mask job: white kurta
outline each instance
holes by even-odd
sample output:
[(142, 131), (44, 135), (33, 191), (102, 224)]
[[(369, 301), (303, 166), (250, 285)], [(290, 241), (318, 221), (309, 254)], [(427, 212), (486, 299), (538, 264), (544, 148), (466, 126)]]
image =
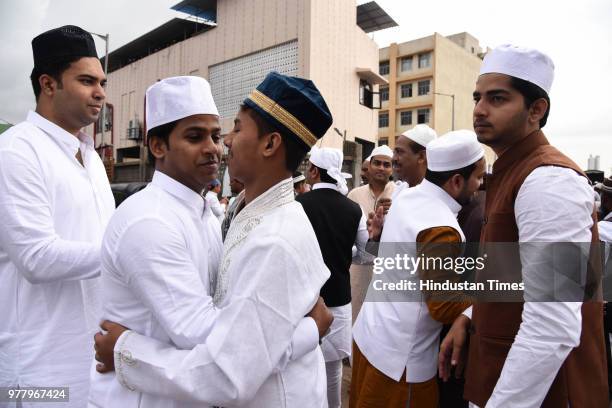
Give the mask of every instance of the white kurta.
[[(3, 312), (0, 321), (0, 386), (70, 386), (70, 400), (68, 406), (81, 407), (85, 405), (89, 386), (89, 369), (93, 353), (93, 335), (96, 331), (99, 316), (98, 281), (100, 270), (100, 244), (105, 227), (114, 209), (114, 201), (104, 167), (93, 147), (93, 140), (81, 132), (77, 138), (36, 113), (30, 112), (26, 121), (8, 129), (0, 139), (0, 218), (3, 224), (0, 230), (0, 308)], [(84, 165), (80, 164), (74, 156), (80, 148)]]
[(217, 195), (214, 191), (210, 191), (206, 193), (205, 198), (209, 205), (214, 216), (218, 219), (219, 223), (222, 223), (225, 215), (225, 208), (221, 205)]
[[(443, 325), (431, 317), (424, 297), (419, 291), (414, 291), (422, 301), (418, 301), (413, 297), (408, 297), (403, 301), (398, 301), (398, 295), (387, 291), (377, 293), (371, 284), (367, 294), (378, 301), (369, 301), (367, 296), (353, 327), (354, 340), (362, 353), (372, 365), (384, 374), (398, 382), (405, 370), (407, 382), (416, 383), (430, 380), (436, 375), (439, 347), (439, 335)], [(407, 254), (411, 257), (417, 257), (416, 238), (421, 231), (431, 228), (445, 226), (451, 227), (458, 231), (464, 239), (456, 218), (461, 206), (441, 188), (425, 179), (421, 184), (409, 189), (405, 189), (397, 195), (386, 217), (378, 257), (394, 258), (398, 254)], [(419, 275), (408, 270), (386, 270), (386, 282), (399, 282), (404, 279), (418, 281)], [(381, 279), (380, 275), (374, 275), (372, 279)]]
[[(120, 206), (110, 222), (102, 246), (102, 290), (104, 305), (104, 318), (121, 324), (137, 332), (183, 349), (190, 349), (206, 339), (217, 312), (209, 295), (220, 260), (222, 247), (219, 224), (202, 196), (161, 172), (156, 171), (149, 186), (129, 198)], [(174, 407), (191, 405), (148, 394), (130, 392), (117, 381), (114, 373), (100, 374), (95, 371), (95, 360), (91, 369), (92, 383), (89, 400), (90, 406), (103, 407)]]
[(221, 309), (206, 341), (191, 350), (178, 350), (164, 342), (148, 338), (131, 331), (125, 332), (119, 339), (115, 348), (115, 361), (118, 379), (128, 389), (206, 404), (226, 406), (273, 407), (326, 407), (326, 382), (323, 358), (319, 347), (279, 368), (297, 326), (315, 304), (322, 286), (330, 274), (325, 265), (313, 230), (300, 204), (293, 201), (292, 179), (287, 179), (274, 186), (251, 202), (234, 218), (224, 245), (224, 253), (215, 296)]

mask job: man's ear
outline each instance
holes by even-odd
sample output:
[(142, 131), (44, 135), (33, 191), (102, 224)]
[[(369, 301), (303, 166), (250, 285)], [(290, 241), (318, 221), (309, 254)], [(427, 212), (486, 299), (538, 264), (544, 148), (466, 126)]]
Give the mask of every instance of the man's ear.
[(53, 95), (58, 87), (58, 82), (54, 78), (47, 74), (42, 74), (38, 79), (41, 90), (41, 94), (42, 93), (49, 97)]
[(533, 124), (539, 124), (540, 121), (544, 116), (548, 108), (548, 103), (545, 98), (540, 98), (532, 103), (529, 109), (529, 121)]
[(148, 144), (151, 154), (157, 159), (163, 159), (165, 156), (168, 149), (168, 146), (165, 141), (158, 137), (154, 136), (149, 138)]
[(263, 157), (270, 157), (276, 154), (282, 144), (282, 138), (279, 132), (273, 132), (264, 136), (265, 142), (265, 146), (263, 152)]
[(418, 154), (417, 163), (426, 163), (426, 151), (424, 150), (420, 150)]
[(449, 180), (449, 181), (452, 191), (457, 193), (461, 191), (463, 188), (466, 181), (460, 174), (454, 174)]

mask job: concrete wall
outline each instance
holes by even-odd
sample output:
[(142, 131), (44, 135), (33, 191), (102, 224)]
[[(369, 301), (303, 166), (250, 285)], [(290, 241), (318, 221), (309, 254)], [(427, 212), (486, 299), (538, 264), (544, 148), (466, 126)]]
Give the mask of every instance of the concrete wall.
[[(300, 76), (306, 72), (308, 47), (309, 17), (310, 5), (308, 1), (296, 0), (224, 0), (217, 3), (217, 27), (211, 30), (168, 47), (109, 74), (107, 90), (107, 101), (114, 105), (114, 142), (115, 148), (135, 146), (140, 143), (126, 138), (128, 122), (136, 116), (142, 123), (144, 116), (144, 100), (146, 89), (159, 79), (179, 75), (196, 75), (208, 78), (208, 67), (215, 64), (293, 40), (298, 39), (299, 55), (298, 61)], [(227, 132), (231, 127), (233, 118), (227, 118), (222, 121), (223, 131)], [(110, 134), (105, 142), (110, 144)], [(94, 133), (90, 126), (89, 133)]]
[(334, 118), (333, 124), (322, 141), (322, 146), (341, 148), (343, 139), (333, 130), (334, 126), (342, 133), (346, 130), (346, 140), (354, 141), (356, 137), (375, 142), (377, 134), (377, 124), (378, 110), (373, 110), (359, 104), (359, 78), (355, 72), (356, 68), (368, 68), (378, 73), (378, 46), (356, 24), (356, 0), (309, 0), (311, 6), (309, 58), (307, 64), (307, 76), (314, 81), (326, 100)]
[[(455, 95), (455, 129), (466, 129), (473, 130), (473, 93), (482, 61), (478, 56), (461, 47), (453, 41), (439, 34), (435, 34), (435, 48), (436, 60), (441, 62), (436, 65), (434, 80), (436, 84), (436, 92)], [(433, 126), (440, 135), (451, 130), (452, 122), (452, 97), (434, 94), (434, 108), (435, 112)], [(486, 148), (488, 163), (492, 163), (494, 159), (493, 153), (490, 149)], [(469, 48), (471, 49), (473, 43), (467, 42)]]
[[(109, 74), (107, 90), (107, 102), (114, 105), (113, 128), (115, 149), (134, 146), (143, 143), (127, 139), (128, 122), (136, 118), (143, 124), (145, 91), (152, 84), (162, 78), (179, 75), (197, 75), (208, 79), (210, 66), (294, 40), (298, 41), (298, 75), (312, 79), (323, 94), (334, 117), (334, 124), (323, 140), (325, 146), (342, 147), (342, 138), (333, 131), (333, 126), (346, 133), (346, 140), (353, 140), (357, 137), (375, 142), (377, 133), (377, 111), (359, 105), (359, 79), (355, 72), (356, 67), (369, 68), (378, 73), (378, 46), (356, 24), (356, 0), (224, 0), (217, 3), (217, 27), (157, 52)], [(222, 133), (227, 133), (233, 125), (233, 117), (221, 119)], [(105, 143), (111, 143), (110, 134), (106, 133)], [(88, 132), (93, 135), (93, 126), (89, 126)], [(98, 132), (97, 145), (101, 142)]]
[[(380, 50), (379, 55), (379, 61), (390, 60), (389, 75), (385, 76), (389, 82), (389, 103), (383, 104), (383, 111), (389, 111), (389, 127), (378, 131), (379, 138), (388, 138), (388, 145), (394, 147), (395, 137), (417, 124), (417, 110), (422, 108), (433, 107), (433, 93), (435, 88), (434, 71), (437, 64), (437, 58), (434, 52), (435, 43), (433, 35), (401, 44), (393, 43), (388, 47)], [(408, 126), (401, 126), (400, 111), (413, 110), (413, 124)], [(430, 79), (430, 94), (418, 96), (418, 81)], [(401, 98), (401, 84), (413, 83), (413, 96), (409, 98)], [(430, 67), (418, 68), (418, 55), (430, 52)], [(401, 71), (401, 59), (407, 56), (412, 56), (412, 69), (407, 71)], [(430, 125), (433, 125), (434, 109), (430, 111)]]
[[(417, 124), (416, 115), (419, 108), (431, 107), (429, 124), (440, 135), (450, 131), (452, 127), (452, 98), (434, 93), (455, 94), (455, 129), (473, 129), (472, 121), (473, 103), (472, 95), (482, 61), (478, 56), (482, 51), (476, 38), (465, 32), (446, 37), (438, 34), (399, 44), (394, 43), (379, 52), (379, 61), (390, 61), (390, 73), (387, 77), (390, 83), (389, 94), (389, 102), (384, 105), (384, 110), (389, 112), (389, 128), (378, 129), (379, 138), (388, 138), (389, 145), (394, 146), (394, 137)], [(417, 55), (428, 51), (432, 51), (431, 68), (419, 69)], [(418, 81), (431, 78), (430, 95), (418, 96)], [(403, 110), (413, 110), (413, 123), (409, 126), (401, 126), (400, 115)], [(401, 57), (413, 55), (413, 70), (401, 72)], [(403, 99), (400, 92), (402, 83), (413, 83), (413, 97)], [(489, 148), (485, 148), (488, 164), (494, 161), (494, 154)]]
[[(472, 115), (474, 104), (472, 95), (482, 61), (478, 57), (467, 52), (452, 41), (436, 33), (435, 37), (436, 45), (435, 51), (436, 60), (441, 62), (436, 65), (434, 80), (436, 84), (436, 93), (455, 94), (455, 129), (472, 129)], [(446, 96), (434, 95), (434, 108), (436, 112), (434, 126), (438, 133), (445, 133), (451, 130), (452, 118), (452, 99)]]

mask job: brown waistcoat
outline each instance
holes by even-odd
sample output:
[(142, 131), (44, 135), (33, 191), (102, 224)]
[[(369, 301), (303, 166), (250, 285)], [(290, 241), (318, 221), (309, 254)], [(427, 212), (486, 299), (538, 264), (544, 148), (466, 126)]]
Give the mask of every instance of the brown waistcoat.
[[(538, 130), (505, 152), (494, 164), (492, 177), (488, 177), (484, 225), (480, 242), (518, 242), (518, 228), (515, 220), (514, 205), (517, 194), (525, 178), (538, 166), (551, 165), (569, 168), (580, 174), (585, 175), (576, 164), (549, 144), (543, 133)], [(572, 350), (563, 364), (550, 388), (542, 406), (548, 408), (583, 407), (608, 407), (607, 369), (603, 333), (603, 311), (601, 302), (587, 301), (582, 305), (582, 329), (579, 347)], [(523, 303), (475, 303), (473, 311), (464, 397), (483, 408), (490, 397), (499, 378), (506, 358), (521, 323)], [(592, 230), (592, 242), (598, 242), (597, 225), (595, 221)], [(526, 372), (532, 367), (525, 367)]]

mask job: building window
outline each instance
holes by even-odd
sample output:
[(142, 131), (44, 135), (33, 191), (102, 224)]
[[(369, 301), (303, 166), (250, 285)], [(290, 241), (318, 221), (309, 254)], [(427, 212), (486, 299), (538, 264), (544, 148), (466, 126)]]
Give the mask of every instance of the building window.
[(383, 61), (379, 63), (379, 74), (382, 75), (389, 75), (389, 71), (390, 67), (389, 61)]
[(389, 114), (385, 112), (386, 113), (379, 113), (379, 128), (387, 128), (389, 125)]
[(420, 96), (429, 94), (430, 90), (430, 80), (427, 80), (423, 81), (419, 81), (418, 84), (418, 95)]
[(430, 67), (431, 63), (431, 53), (428, 53), (424, 54), (420, 54), (418, 58), (419, 58), (418, 65), (419, 68), (425, 68)]
[(413, 70), (412, 69), (412, 56), (408, 57), (405, 57), (401, 58), (401, 68), (400, 68), (402, 72), (409, 71)]
[(234, 118), (236, 114), (236, 109), (270, 71), (277, 71), (282, 74), (292, 76), (298, 75), (298, 40), (289, 42), (251, 54), (214, 65), (209, 67), (208, 80), (211, 85), (212, 94), (221, 118)]
[(401, 112), (400, 113), (400, 120), (401, 126), (407, 126), (412, 124), (412, 111), (403, 111)]
[(430, 109), (426, 108), (428, 109), (419, 109), (417, 112), (417, 123), (420, 124), (425, 124), (429, 123), (430, 111)]
[(384, 102), (389, 100), (389, 88), (385, 86), (386, 87), (380, 87), (380, 98), (381, 102)]
[(401, 87), (401, 98), (408, 98), (412, 97), (412, 83), (407, 83), (409, 84), (402, 84)]
[(379, 97), (379, 92), (372, 92), (372, 85), (364, 80), (360, 80), (359, 99), (359, 103), (371, 109), (380, 109), (381, 101)]

